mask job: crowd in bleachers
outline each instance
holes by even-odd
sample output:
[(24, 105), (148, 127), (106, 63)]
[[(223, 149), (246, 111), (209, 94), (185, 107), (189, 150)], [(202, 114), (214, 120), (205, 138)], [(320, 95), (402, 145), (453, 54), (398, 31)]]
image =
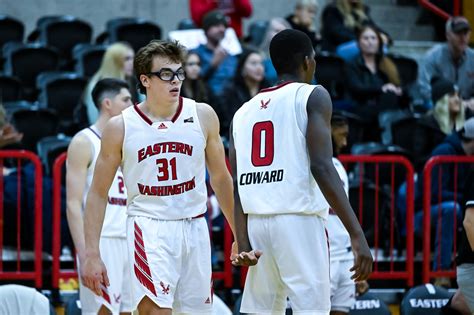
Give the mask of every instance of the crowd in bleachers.
[[(217, 5), (207, 6), (199, 1), (189, 1), (192, 20), (186, 19), (177, 24), (180, 30), (202, 27), (207, 42), (190, 49), (184, 68), (187, 76), (180, 95), (211, 104), (219, 116), (222, 138), (226, 140), (233, 115), (242, 104), (253, 97), (262, 89), (279, 83), (269, 55), (269, 42), (274, 35), (283, 29), (292, 28), (300, 30), (309, 36), (314, 46), (317, 64), (314, 82), (323, 85), (331, 94), (334, 109), (349, 120), (350, 130), (348, 152), (354, 154), (393, 153), (407, 156), (420, 173), (429, 157), (437, 155), (474, 155), (471, 134), (467, 137), (464, 127), (474, 108), (474, 50), (468, 47), (472, 27), (464, 17), (451, 18), (445, 25), (447, 42), (440, 43), (427, 52), (421, 63), (405, 56), (390, 54), (391, 36), (372, 21), (369, 8), (360, 0), (333, 0), (321, 9), (316, 0), (297, 0), (293, 11), (287, 17), (275, 17), (267, 21), (254, 21), (246, 33), (242, 29), (242, 19), (251, 16), (253, 8), (250, 1), (234, 1), (236, 7), (232, 10)], [(166, 38), (157, 23), (139, 18), (120, 18), (107, 21), (105, 31), (94, 40), (92, 27), (87, 21), (71, 16), (48, 16), (38, 18), (35, 31), (25, 38), (23, 22), (9, 16), (0, 16), (0, 101), (5, 111), (1, 124), (0, 148), (23, 148), (39, 153), (49, 177), (54, 159), (67, 148), (71, 135), (97, 119), (97, 109), (92, 102), (90, 93), (98, 80), (109, 77), (122, 79), (128, 81), (134, 104), (146, 98), (137, 88), (137, 80), (133, 74), (133, 53), (152, 39)], [(240, 40), (241, 54), (231, 54), (221, 44), (228, 27), (232, 27)], [(320, 31), (315, 28), (314, 22), (318, 10), (322, 10)], [(459, 212), (460, 205), (449, 203), (445, 208)], [(366, 142), (378, 142), (378, 147), (359, 145)], [(442, 267), (448, 269), (452, 257), (447, 257)], [(453, 152), (446, 148), (455, 141)], [(452, 196), (447, 196), (445, 202), (453, 201)], [(401, 196), (405, 186), (400, 182)], [(414, 195), (418, 203), (421, 195)]]

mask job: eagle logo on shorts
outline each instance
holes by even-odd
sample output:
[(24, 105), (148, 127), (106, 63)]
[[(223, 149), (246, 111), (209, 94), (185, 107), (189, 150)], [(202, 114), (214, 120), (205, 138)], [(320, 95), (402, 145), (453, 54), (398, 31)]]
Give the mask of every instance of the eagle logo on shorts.
[(162, 288), (162, 293), (165, 294), (169, 294), (170, 289), (170, 285), (168, 283), (167, 287), (162, 281), (160, 281), (160, 285)]

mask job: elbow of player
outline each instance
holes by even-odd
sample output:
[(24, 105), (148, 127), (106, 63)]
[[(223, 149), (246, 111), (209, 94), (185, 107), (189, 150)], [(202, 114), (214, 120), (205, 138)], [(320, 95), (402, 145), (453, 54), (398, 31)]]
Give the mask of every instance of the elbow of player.
[(474, 231), (474, 218), (471, 217), (473, 216), (466, 216), (464, 220), (463, 221), (463, 225), (465, 230), (468, 231)]

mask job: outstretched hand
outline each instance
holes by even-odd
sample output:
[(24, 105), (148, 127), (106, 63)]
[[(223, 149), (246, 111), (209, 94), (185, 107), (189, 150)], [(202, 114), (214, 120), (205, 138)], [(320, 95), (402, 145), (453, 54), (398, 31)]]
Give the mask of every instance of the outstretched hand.
[(248, 252), (242, 252), (239, 254), (233, 255), (233, 257), (231, 257), (232, 263), (235, 266), (252, 266), (257, 264), (259, 259), (262, 255), (262, 251), (258, 250), (252, 250)]

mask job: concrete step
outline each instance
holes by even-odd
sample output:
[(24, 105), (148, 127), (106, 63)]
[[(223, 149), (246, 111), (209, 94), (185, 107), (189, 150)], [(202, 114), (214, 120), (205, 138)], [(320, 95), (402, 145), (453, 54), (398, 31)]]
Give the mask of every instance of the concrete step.
[(399, 23), (403, 27), (407, 27), (407, 25), (414, 25), (418, 17), (419, 13), (416, 7), (405, 6), (387, 5), (374, 5), (370, 7), (370, 14), (373, 19), (378, 25), (382, 25), (388, 23)]
[(432, 26), (425, 25), (421, 26), (411, 27), (406, 24), (401, 25), (398, 23), (385, 23), (380, 25), (381, 28), (389, 34), (394, 40), (413, 41), (431, 41), (434, 37), (434, 30)]
[(396, 40), (393, 45), (390, 49), (389, 52), (394, 54), (398, 54), (412, 58), (416, 60), (420, 64), (421, 61), (427, 50), (428, 50), (438, 43), (433, 41), (412, 41)]

